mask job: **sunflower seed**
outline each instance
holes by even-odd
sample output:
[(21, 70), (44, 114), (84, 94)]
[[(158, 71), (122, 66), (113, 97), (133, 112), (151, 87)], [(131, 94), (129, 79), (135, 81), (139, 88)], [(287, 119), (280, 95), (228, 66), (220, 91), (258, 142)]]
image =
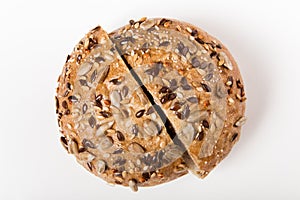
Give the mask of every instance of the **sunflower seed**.
[(99, 73), (99, 81), (97, 82), (102, 83), (103, 83), (103, 82), (107, 76), (109, 72), (110, 68), (109, 66), (104, 66), (100, 68)]
[(161, 70), (163, 66), (164, 65), (160, 62), (157, 63), (156, 62), (152, 68), (146, 70), (145, 73), (149, 75), (153, 75), (151, 76), (156, 77), (159, 73), (160, 69)]
[(154, 109), (152, 105), (151, 107), (149, 107), (146, 113), (146, 115), (150, 115), (150, 114), (154, 113)]
[(98, 174), (102, 174), (104, 172), (106, 168), (106, 164), (103, 160), (99, 160), (97, 163), (97, 170)]
[(199, 67), (201, 69), (205, 69), (208, 65), (209, 63), (205, 61), (201, 63)]
[(94, 149), (95, 147), (94, 143), (87, 139), (83, 139), (82, 143), (85, 148), (90, 148)]
[(155, 68), (149, 68), (151, 69), (147, 69), (145, 72), (146, 74), (154, 76), (154, 77), (158, 75), (159, 71)]
[(86, 160), (87, 162), (91, 162), (95, 159), (95, 155), (94, 155), (90, 153), (88, 153)]
[(199, 110), (195, 110), (197, 111), (192, 112), (187, 120), (187, 122), (193, 122), (191, 123), (199, 122), (199, 121), (208, 117), (208, 113), (206, 112), (200, 112)]
[(81, 76), (87, 74), (91, 69), (93, 64), (89, 62), (86, 62), (82, 64), (79, 69), (77, 73), (78, 76)]
[(185, 46), (184, 45), (181, 41), (180, 44), (179, 42), (177, 48), (179, 52), (180, 53), (184, 56), (186, 56), (187, 52), (188, 54), (189, 48)]
[(161, 43), (160, 42), (159, 46), (167, 46), (171, 43), (169, 41), (165, 41)]
[(113, 91), (110, 95), (111, 104), (117, 107), (120, 107), (121, 96), (120, 96), (119, 92), (115, 91)]
[(143, 44), (141, 48), (142, 51), (145, 51), (149, 49), (149, 42), (148, 44), (147, 42)]
[(195, 131), (191, 123), (188, 123), (184, 128), (183, 126), (182, 132), (182, 136), (180, 136), (180, 138), (183, 142), (185, 144), (191, 144), (192, 140), (193, 142), (194, 136)]
[(98, 128), (96, 132), (96, 136), (100, 136), (104, 135), (106, 131), (112, 127), (114, 123), (114, 120), (109, 118), (107, 118), (108, 120), (105, 124), (103, 121), (103, 124)]
[(126, 86), (124, 86), (121, 91), (121, 93), (124, 99), (128, 94), (129, 90), (130, 89)]
[(212, 73), (208, 73), (210, 74), (205, 75), (204, 80), (209, 81), (213, 78), (213, 74)]
[(69, 153), (77, 155), (78, 153), (78, 144), (75, 140), (71, 139), (68, 145)]
[[(216, 127), (222, 127), (224, 122), (224, 120), (222, 120), (217, 114), (216, 117), (214, 124), (215, 122)], [(215, 114), (214, 113), (214, 115), (215, 115)]]
[(132, 133), (136, 136), (138, 134), (139, 130), (137, 123), (136, 125), (135, 123), (132, 127)]
[(142, 105), (144, 105), (148, 103), (146, 95), (140, 90), (138, 90), (137, 94)]
[(109, 148), (113, 145), (113, 141), (111, 137), (110, 136), (106, 136), (102, 138), (99, 144), (100, 148), (103, 150), (105, 150)]
[(138, 190), (137, 181), (135, 179), (131, 179), (130, 181), (129, 179), (128, 185), (129, 183), (129, 187), (133, 190), (131, 191), (137, 192)]
[(190, 90), (192, 88), (188, 83), (187, 85), (183, 85), (182, 88), (184, 90)]
[(190, 97), (186, 99), (188, 100), (187, 101), (191, 103), (198, 103), (198, 98), (196, 97)]
[(195, 57), (194, 57), (191, 62), (193, 67), (195, 68), (200, 67), (200, 63), (198, 59)]
[[(114, 167), (116, 165), (120, 166), (125, 164), (126, 163), (126, 159), (125, 159), (121, 157), (117, 157), (117, 158), (113, 163)], [(121, 176), (121, 173), (117, 172), (120, 173), (116, 175), (118, 176)]]
[(184, 77), (182, 77), (180, 81), (180, 84), (183, 85), (187, 85), (188, 83), (187, 79)]
[(233, 68), (232, 64), (230, 60), (224, 52), (220, 52), (219, 55), (220, 56), (224, 58), (225, 62), (223, 65), (223, 67), (224, 67), (230, 70), (233, 70)]
[(128, 118), (129, 117), (129, 113), (128, 110), (124, 109), (122, 109), (121, 112), (124, 118)]
[(189, 48), (188, 47), (184, 47), (181, 52), (183, 54), (181, 55), (187, 56), (185, 55), (189, 52)]
[(225, 88), (223, 84), (224, 83), (220, 81), (220, 83), (219, 81), (216, 85), (216, 96), (220, 98), (224, 98), (226, 96), (226, 92)]
[(132, 143), (128, 146), (128, 150), (133, 153), (144, 153), (145, 151), (144, 147), (143, 147), (139, 144), (135, 142)]
[(155, 22), (154, 20), (148, 20), (144, 21), (144, 22), (140, 24), (140, 28), (144, 30), (146, 30), (154, 26)]
[(185, 119), (187, 119), (190, 115), (190, 110), (188, 105), (185, 105), (183, 109), (181, 115), (182, 113), (182, 118)]
[(100, 63), (104, 62), (105, 60), (103, 57), (99, 56), (95, 58), (95, 62)]
[(178, 158), (182, 156), (181, 155), (184, 153), (176, 146), (171, 146), (165, 151), (165, 155), (162, 155), (164, 158), (170, 161), (174, 161), (173, 160)]
[(97, 76), (97, 70), (94, 70), (92, 74), (90, 79), (91, 81), (92, 84), (95, 80)]
[(145, 131), (147, 135), (152, 136), (158, 135), (159, 131), (159, 125), (155, 122), (152, 120), (147, 120), (143, 122), (144, 131)]
[(243, 116), (241, 117), (236, 121), (234, 125), (235, 127), (239, 127), (245, 124), (246, 120), (246, 117)]
[(116, 150), (111, 154), (119, 154), (123, 152), (123, 149), (122, 150), (121, 148)]
[(175, 79), (171, 79), (170, 82), (170, 89), (171, 91), (175, 91), (178, 87), (177, 85), (177, 81)]
[(170, 87), (178, 86), (177, 85), (177, 80), (176, 79), (172, 79), (168, 82), (170, 82)]
[(82, 87), (83, 86), (87, 86), (88, 85), (86, 80), (80, 79), (79, 81)]
[(96, 119), (92, 116), (88, 119), (89, 124), (93, 129), (96, 123)]

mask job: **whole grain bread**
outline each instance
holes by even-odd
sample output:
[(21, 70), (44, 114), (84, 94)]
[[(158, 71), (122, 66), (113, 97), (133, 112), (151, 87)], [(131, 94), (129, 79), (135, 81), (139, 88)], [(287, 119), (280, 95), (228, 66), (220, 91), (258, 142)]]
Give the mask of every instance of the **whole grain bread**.
[(170, 19), (149, 19), (143, 18), (137, 22), (133, 21), (108, 35), (100, 26), (93, 29), (82, 39), (68, 58), (58, 81), (56, 101), (59, 127), (62, 133), (61, 142), (68, 152), (74, 154), (78, 162), (88, 170), (110, 183), (130, 186), (134, 191), (139, 186), (152, 186), (172, 180), (186, 174), (189, 170), (203, 179), (220, 161), (226, 157), (239, 138), (242, 124), (245, 120), (245, 95), (243, 83), (237, 64), (225, 46), (202, 30), (190, 24)]

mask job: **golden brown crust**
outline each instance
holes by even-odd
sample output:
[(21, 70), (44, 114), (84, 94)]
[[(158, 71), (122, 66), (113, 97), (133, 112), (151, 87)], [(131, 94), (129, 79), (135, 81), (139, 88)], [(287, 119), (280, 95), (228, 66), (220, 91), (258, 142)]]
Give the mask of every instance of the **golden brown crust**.
[[(107, 35), (101, 27), (97, 27), (89, 32), (74, 49), (73, 53), (68, 57), (58, 81), (56, 101), (57, 105), (58, 122), (63, 135), (61, 142), (68, 151), (76, 156), (77, 161), (94, 174), (113, 184), (119, 184), (130, 187), (135, 191), (137, 186), (151, 186), (163, 183), (179, 177), (187, 173), (187, 168), (203, 179), (221, 160), (227, 156), (234, 144), (238, 141), (244, 117), (246, 99), (242, 79), (236, 63), (226, 47), (219, 41), (202, 30), (190, 24), (168, 19), (148, 19), (143, 18)], [(168, 134), (170, 134), (159, 117), (156, 111), (152, 115), (145, 114), (152, 104), (146, 96), (144, 101), (140, 94), (144, 92), (138, 89), (129, 90), (131, 100), (127, 99), (128, 87), (125, 94), (121, 92), (124, 87), (122, 81), (134, 88), (136, 84), (129, 71), (124, 61), (131, 65), (144, 82), (148, 77), (143, 75), (144, 67), (149, 70), (153, 63), (158, 63), (164, 67), (166, 72), (177, 71), (179, 76), (186, 77), (187, 83), (194, 90), (183, 89), (183, 97), (177, 95), (175, 100), (182, 101), (189, 99), (195, 103), (196, 96), (198, 105), (193, 107), (194, 111), (208, 112), (194, 124), (189, 125), (190, 113), (186, 118), (186, 124), (181, 121), (182, 113), (172, 110), (176, 102), (170, 101), (162, 104), (163, 93), (156, 79), (152, 82), (144, 83), (147, 89), (172, 122), (178, 138), (183, 144), (187, 150), (186, 154), (177, 150)], [(125, 126), (121, 129), (114, 120), (117, 115), (127, 115), (137, 127), (145, 127), (145, 120), (151, 124), (156, 118), (157, 127), (161, 127), (159, 136), (151, 135), (152, 128), (134, 135)], [(152, 44), (155, 48), (145, 47), (139, 44), (139, 38), (132, 37), (132, 33), (139, 35), (135, 30), (158, 33), (157, 41)], [(213, 64), (216, 70), (210, 74), (203, 68), (199, 67), (200, 63), (194, 62), (193, 58), (198, 58)], [(170, 158), (164, 165), (150, 164), (149, 159), (152, 155), (154, 159), (166, 157)], [(187, 126), (192, 127), (194, 131), (187, 139), (178, 133)], [(129, 101), (136, 106), (128, 107), (120, 107), (120, 101)], [(95, 61), (103, 52), (108, 53), (111, 58)], [(139, 157), (130, 154), (130, 149), (148, 155)], [(176, 39), (161, 41), (170, 36), (184, 41), (181, 48)], [(135, 49), (131, 51), (122, 47), (129, 47), (132, 42)], [(113, 150), (103, 150), (103, 141), (108, 141), (104, 144)], [(96, 87), (91, 79), (96, 77), (98, 82)], [(142, 111), (141, 117), (131, 117), (131, 112), (136, 116)], [(109, 124), (102, 130), (103, 124)], [(89, 65), (87, 71), (86, 64), (97, 63)], [(159, 154), (160, 150), (167, 154)], [(167, 145), (170, 149), (163, 150)], [(194, 49), (188, 47), (188, 42)], [(137, 169), (140, 166), (146, 170)], [(84, 103), (78, 100), (85, 99)], [(162, 85), (166, 84), (160, 79)], [(90, 105), (87, 101), (93, 101)], [(191, 102), (187, 106), (193, 106)], [(153, 169), (147, 169), (152, 165)], [(148, 164), (138, 164), (144, 162)]]

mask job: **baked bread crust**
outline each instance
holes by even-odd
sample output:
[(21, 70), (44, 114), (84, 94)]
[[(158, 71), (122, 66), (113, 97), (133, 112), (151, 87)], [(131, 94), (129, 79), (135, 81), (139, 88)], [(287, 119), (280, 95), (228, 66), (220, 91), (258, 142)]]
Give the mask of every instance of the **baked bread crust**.
[[(76, 156), (77, 161), (90, 171), (110, 183), (130, 186), (133, 190), (137, 190), (137, 186), (152, 186), (172, 180), (186, 174), (188, 169), (202, 179), (223, 159), (227, 156), (233, 146), (239, 139), (241, 128), (245, 120), (245, 93), (242, 79), (236, 63), (226, 47), (219, 41), (202, 30), (190, 24), (171, 19), (149, 19), (143, 18), (108, 34), (100, 26), (93, 29), (82, 39), (68, 58), (58, 81), (56, 101), (59, 127), (63, 135), (61, 142), (68, 151)], [(153, 108), (148, 96), (140, 88), (128, 66), (132, 68), (154, 100), (171, 122), (177, 138), (172, 138), (158, 110)], [(134, 131), (137, 126), (140, 131)]]

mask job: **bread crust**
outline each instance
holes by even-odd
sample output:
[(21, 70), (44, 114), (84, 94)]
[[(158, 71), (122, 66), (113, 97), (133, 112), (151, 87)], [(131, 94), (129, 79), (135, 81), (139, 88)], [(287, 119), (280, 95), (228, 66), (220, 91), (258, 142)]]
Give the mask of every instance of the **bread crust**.
[[(62, 134), (61, 142), (68, 152), (74, 154), (78, 162), (88, 170), (110, 183), (128, 186), (135, 190), (137, 186), (152, 186), (172, 180), (186, 174), (189, 170), (202, 179), (222, 160), (226, 157), (240, 136), (241, 126), (245, 120), (245, 94), (243, 81), (236, 63), (226, 47), (219, 41), (201, 29), (190, 24), (171, 19), (158, 18), (154, 19), (142, 19), (120, 28), (108, 34), (99, 26), (92, 30), (77, 44), (72, 53), (68, 57), (58, 81), (56, 101), (59, 127)], [(119, 114), (125, 115), (120, 106), (125, 100), (122, 82), (127, 84), (131, 100), (135, 106), (131, 107), (128, 115), (136, 126), (141, 127), (153, 125), (154, 121), (161, 129), (159, 134), (149, 135), (153, 128), (133, 136), (129, 129), (122, 131), (115, 121), (99, 134), (99, 130), (111, 118), (115, 118)], [(141, 79), (146, 88), (174, 126), (178, 139), (183, 145), (187, 152), (177, 149), (168, 132), (156, 110), (151, 114), (146, 114), (152, 103), (146, 97), (142, 100), (143, 92), (139, 88), (127, 66), (129, 64)], [(161, 98), (167, 95), (161, 92), (161, 86), (170, 87), (165, 81), (153, 76), (155, 72), (149, 71), (154, 64), (163, 66), (166, 80), (173, 72), (182, 78), (174, 81), (179, 82), (185, 76), (188, 87), (181, 86), (172, 90), (177, 91), (175, 99), (164, 103)], [(183, 120), (181, 109), (175, 111), (176, 102), (188, 102), (182, 106), (203, 116), (193, 123), (189, 122), (191, 114)], [(162, 152), (160, 158), (166, 157), (168, 161), (158, 161), (154, 163), (143, 164), (146, 156), (141, 155), (153, 156), (153, 160), (159, 157), (155, 152)], [(82, 114), (83, 110), (91, 108), (94, 114), (83, 122), (78, 123), (78, 118), (88, 118)], [(121, 153), (118, 158), (112, 151), (104, 150), (102, 141), (108, 141), (104, 145), (115, 150), (121, 149), (127, 153)], [(105, 58), (95, 66), (96, 58), (108, 51), (112, 60)], [(158, 41), (145, 46), (141, 42), (156, 40), (156, 36)], [(185, 127), (192, 127), (192, 131), (181, 135), (180, 131), (184, 133)], [(84, 101), (94, 101), (89, 105), (79, 100), (88, 94)], [(130, 148), (142, 154), (137, 156), (130, 153)], [(82, 124), (89, 126), (85, 131), (79, 131)], [(93, 77), (97, 77), (97, 85), (90, 83)], [(94, 73), (92, 69), (99, 69), (100, 77)], [(208, 73), (208, 69), (210, 63), (214, 72)], [(182, 99), (177, 95), (182, 87)], [(136, 116), (142, 110), (141, 118)], [(85, 66), (92, 62), (93, 67)], [(85, 88), (80, 92), (76, 88)], [(123, 91), (118, 94), (111, 91)], [(200, 66), (205, 61), (207, 66)], [(131, 116), (131, 112), (135, 114), (135, 118)], [(152, 165), (154, 169), (147, 169)], [(166, 164), (156, 165), (161, 162)], [(134, 164), (128, 163), (134, 160)], [(150, 36), (146, 39), (148, 32)], [(102, 81), (103, 72), (105, 76)]]

